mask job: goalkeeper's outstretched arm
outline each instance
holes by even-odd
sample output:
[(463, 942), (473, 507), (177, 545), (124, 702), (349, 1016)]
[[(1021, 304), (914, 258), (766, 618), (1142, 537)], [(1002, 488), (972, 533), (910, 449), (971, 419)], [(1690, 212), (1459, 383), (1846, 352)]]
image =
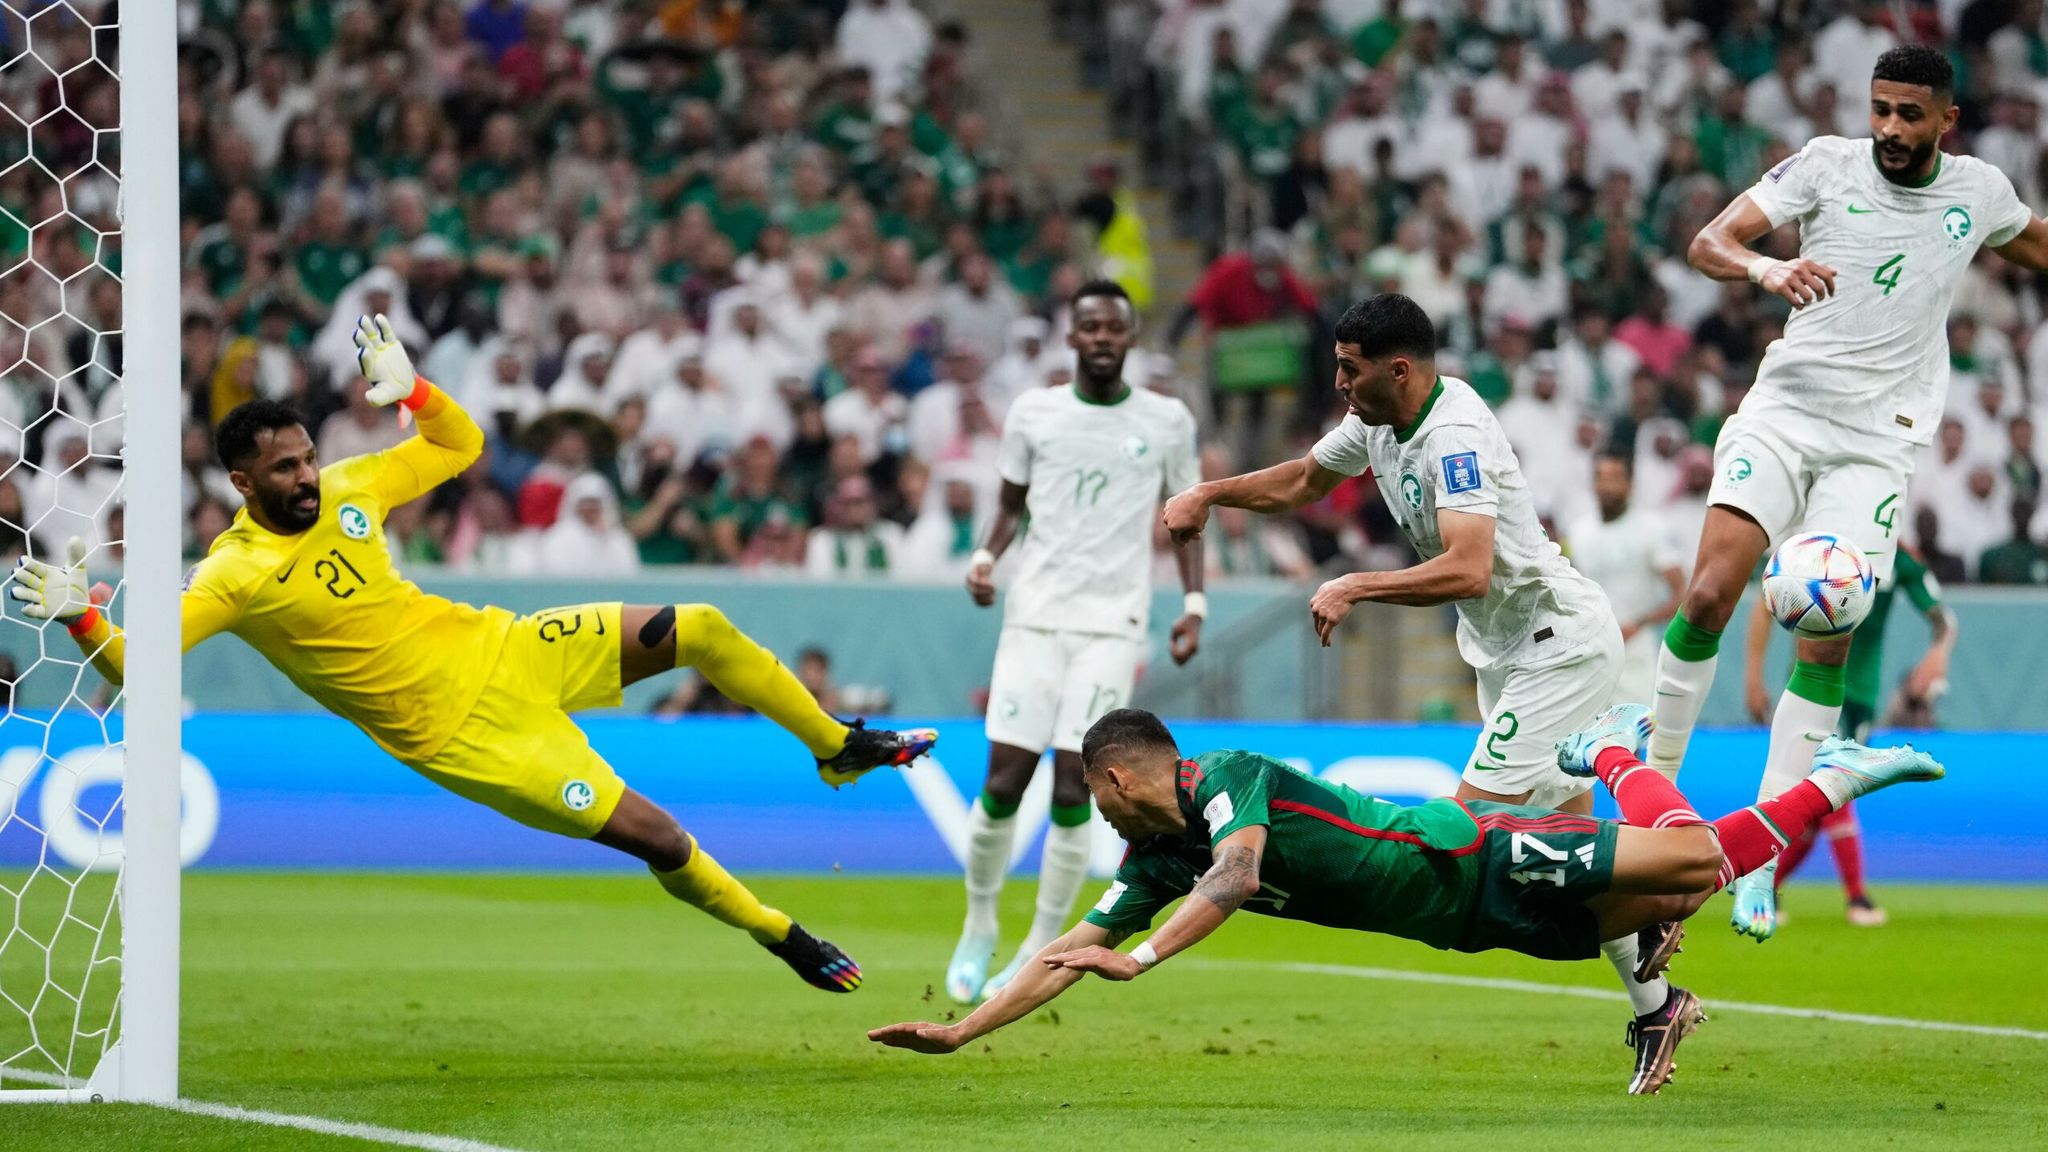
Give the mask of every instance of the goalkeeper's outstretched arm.
[(408, 355), (384, 316), (361, 317), (354, 335), (360, 369), (371, 385), (367, 397), (373, 405), (401, 404), (418, 419), (420, 434), (381, 454), (383, 468), (377, 482), (378, 495), (387, 509), (408, 502), (462, 472), (480, 457), (485, 439), (481, 428), (450, 397), (416, 373)]
[[(30, 619), (61, 621), (95, 668), (113, 685), (124, 684), (125, 636), (92, 601), (88, 588), (85, 563), (87, 549), (83, 540), (74, 536), (67, 545), (68, 564), (61, 565), (25, 558), (19, 561), (10, 581), (10, 597), (22, 605), (22, 613)], [(181, 645), (186, 652), (203, 640), (232, 626), (235, 607), (213, 595), (188, 590), (181, 598)]]

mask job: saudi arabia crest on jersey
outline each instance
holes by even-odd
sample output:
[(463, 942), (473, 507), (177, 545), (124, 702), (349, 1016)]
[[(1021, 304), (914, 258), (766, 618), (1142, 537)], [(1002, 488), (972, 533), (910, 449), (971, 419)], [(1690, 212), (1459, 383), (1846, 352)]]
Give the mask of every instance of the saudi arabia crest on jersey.
[(371, 529), (370, 519), (364, 511), (352, 503), (345, 503), (339, 508), (338, 517), (341, 529), (350, 539), (361, 540), (369, 536)]
[(1941, 216), (1941, 227), (1946, 237), (1953, 242), (1961, 242), (1969, 236), (1974, 226), (1969, 212), (1961, 206), (1951, 206)]
[(1400, 478), (1400, 486), (1403, 496), (1410, 508), (1415, 509), (1421, 509), (1423, 496), (1422, 487), (1418, 477), (1411, 471), (1404, 471)]

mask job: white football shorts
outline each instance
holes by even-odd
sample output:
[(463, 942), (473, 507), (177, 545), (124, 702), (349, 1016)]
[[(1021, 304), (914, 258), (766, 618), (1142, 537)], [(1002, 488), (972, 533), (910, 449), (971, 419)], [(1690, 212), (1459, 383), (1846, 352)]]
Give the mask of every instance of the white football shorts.
[(1773, 549), (1793, 534), (1828, 531), (1865, 552), (1880, 584), (1889, 580), (1900, 535), (1907, 528), (1906, 499), (1916, 447), (1904, 440), (1855, 431), (1787, 405), (1767, 402), (1748, 402), (1722, 427), (1715, 451), (1715, 474), (1708, 503), (1728, 506), (1752, 517), (1766, 532)]
[(1039, 752), (1049, 747), (1079, 753), (1086, 730), (1106, 712), (1129, 704), (1142, 651), (1139, 641), (1121, 636), (1006, 626), (1001, 632), (992, 671), (985, 728), (988, 741)]
[(1478, 700), (1485, 723), (1462, 779), (1473, 786), (1500, 795), (1530, 794), (1523, 804), (1553, 809), (1591, 789), (1594, 780), (1566, 775), (1557, 767), (1555, 744), (1579, 729), (1612, 703), (1625, 658), (1618, 628), (1611, 626), (1580, 655), (1570, 660), (1533, 669), (1512, 666), (1477, 672)]

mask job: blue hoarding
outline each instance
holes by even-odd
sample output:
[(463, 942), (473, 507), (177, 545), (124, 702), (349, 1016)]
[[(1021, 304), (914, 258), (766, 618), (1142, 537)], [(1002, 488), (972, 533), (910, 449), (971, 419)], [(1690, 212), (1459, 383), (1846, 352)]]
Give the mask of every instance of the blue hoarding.
[[(185, 852), (193, 866), (226, 868), (549, 869), (632, 866), (607, 850), (535, 832), (452, 796), (396, 763), (342, 720), (302, 714), (200, 714), (185, 723)], [(670, 809), (729, 865), (742, 870), (944, 872), (956, 870), (967, 802), (980, 788), (987, 747), (978, 721), (942, 722), (938, 756), (908, 773), (880, 772), (837, 793), (820, 783), (798, 742), (761, 719), (655, 719), (597, 714), (584, 720), (593, 742), (630, 784)], [(1951, 768), (1949, 780), (1876, 797), (1859, 806), (1874, 877), (1884, 878), (2048, 881), (2048, 843), (2034, 830), (2022, 789), (2048, 748), (2041, 735), (1943, 732), (1916, 736)], [(119, 758), (105, 753), (99, 724), (89, 718), (12, 715), (0, 722), (0, 819), (0, 859), (0, 868), (30, 864), (47, 845), (52, 860), (78, 864), (105, 851), (119, 818), (103, 834), (94, 818), (110, 815), (117, 794)], [(1389, 799), (1418, 799), (1448, 791), (1472, 746), (1475, 730), (1460, 726), (1221, 723), (1191, 721), (1174, 725), (1184, 751), (1251, 747)], [(1766, 748), (1762, 731), (1702, 731), (1692, 745), (1682, 786), (1701, 812), (1712, 817), (1752, 801)], [(1017, 858), (1029, 870), (1047, 809), (1046, 771), (1023, 808)], [(1096, 865), (1107, 870), (1121, 851), (1112, 832), (1098, 821)]]

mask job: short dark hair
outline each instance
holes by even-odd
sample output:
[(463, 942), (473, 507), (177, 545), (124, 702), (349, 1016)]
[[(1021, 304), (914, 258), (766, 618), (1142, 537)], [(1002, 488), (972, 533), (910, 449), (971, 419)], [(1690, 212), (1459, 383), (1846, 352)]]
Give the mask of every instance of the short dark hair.
[(1106, 758), (1135, 751), (1164, 751), (1178, 758), (1177, 744), (1167, 727), (1155, 714), (1142, 709), (1120, 708), (1107, 713), (1090, 726), (1084, 737), (1081, 753), (1084, 771), (1093, 771), (1104, 763)]
[(304, 425), (304, 419), (295, 408), (280, 401), (267, 398), (260, 398), (240, 405), (230, 411), (215, 430), (215, 444), (216, 454), (222, 465), (232, 471), (239, 470), (258, 452), (258, 433)]
[(1070, 306), (1077, 307), (1082, 300), (1093, 297), (1106, 297), (1121, 300), (1135, 308), (1128, 293), (1120, 283), (1106, 278), (1097, 278), (1087, 281), (1075, 290), (1069, 301)]
[(1426, 312), (1411, 298), (1397, 293), (1385, 293), (1369, 297), (1350, 306), (1339, 319), (1333, 332), (1337, 343), (1357, 345), (1364, 358), (1376, 359), (1392, 355), (1402, 355), (1421, 360), (1433, 360), (1436, 346), (1434, 327)]
[(1633, 455), (1608, 448), (1598, 453), (1595, 459), (1596, 465), (1603, 461), (1612, 461), (1618, 463), (1623, 469), (1625, 474), (1632, 479), (1634, 470)]
[(1907, 44), (1888, 49), (1877, 60), (1872, 73), (1872, 80), (1927, 87), (1944, 100), (1952, 98), (1954, 90), (1954, 69), (1947, 56), (1939, 50), (1925, 45)]

